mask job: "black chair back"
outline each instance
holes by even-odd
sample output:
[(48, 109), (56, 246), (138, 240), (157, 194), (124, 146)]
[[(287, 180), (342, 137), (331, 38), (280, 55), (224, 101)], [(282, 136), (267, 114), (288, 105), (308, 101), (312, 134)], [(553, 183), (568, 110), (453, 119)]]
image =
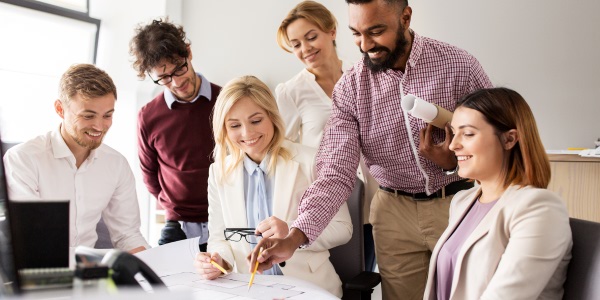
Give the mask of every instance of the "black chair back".
[(363, 214), (364, 188), (363, 182), (357, 178), (354, 188), (347, 202), (353, 226), (353, 233), (349, 242), (343, 245), (330, 249), (330, 260), (343, 283), (353, 278), (365, 270), (364, 259), (363, 226), (362, 218)]
[(600, 223), (572, 218), (570, 218), (570, 223), (573, 239), (572, 258), (568, 266), (567, 277), (564, 287), (565, 289), (563, 299), (570, 300), (595, 300), (600, 299)]
[(381, 279), (379, 274), (365, 270), (364, 245), (363, 218), (364, 192), (364, 185), (362, 181), (357, 178), (352, 192), (347, 202), (353, 226), (353, 233), (349, 242), (343, 245), (330, 249), (330, 259), (343, 284), (343, 295), (342, 299), (346, 300), (363, 299), (370, 299), (374, 288), (380, 283)]

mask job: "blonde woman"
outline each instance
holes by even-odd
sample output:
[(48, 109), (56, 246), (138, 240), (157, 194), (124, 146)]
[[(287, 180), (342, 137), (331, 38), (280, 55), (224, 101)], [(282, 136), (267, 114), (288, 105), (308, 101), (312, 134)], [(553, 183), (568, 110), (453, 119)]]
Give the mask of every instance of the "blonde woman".
[(568, 264), (571, 257), (572, 240), (568, 214), (564, 203), (559, 196), (546, 189), (550, 179), (550, 165), (539, 135), (533, 114), (524, 99), (515, 91), (503, 87), (476, 91), (460, 100), (454, 113), (451, 124), (454, 135), (450, 147), (457, 157), (460, 177), (476, 180), (480, 184), (468, 190), (458, 192), (452, 200), (448, 227), (438, 240), (430, 261), (429, 274), (424, 299), (461, 299), (562, 299), (564, 283)]
[[(220, 271), (210, 263), (211, 259), (228, 271), (248, 273), (246, 258), (259, 238), (252, 233), (267, 237), (282, 238), (287, 236), (290, 226), (297, 216), (298, 202), (305, 190), (315, 178), (314, 165), (315, 149), (285, 141), (283, 124), (275, 100), (268, 87), (256, 77), (244, 76), (231, 81), (224, 86), (216, 102), (213, 115), (213, 127), (215, 143), (214, 160), (209, 175), (209, 231), (208, 252), (199, 254), (194, 263), (198, 272), (206, 279), (213, 279), (221, 275)], [(329, 260), (329, 249), (348, 242), (352, 234), (352, 225), (347, 206), (344, 204), (322, 235), (307, 249), (300, 250), (284, 264), (277, 264), (262, 274), (288, 275), (315, 283), (338, 297), (342, 295), (341, 282)], [(249, 228), (255, 230), (241, 230), (232, 228)]]
[[(291, 141), (315, 148), (319, 146), (325, 125), (331, 112), (333, 88), (342, 75), (344, 71), (350, 69), (352, 65), (339, 59), (335, 45), (337, 23), (336, 19), (326, 7), (316, 1), (303, 1), (293, 8), (281, 23), (277, 33), (277, 42), (284, 51), (294, 54), (306, 67), (288, 81), (277, 86), (275, 92), (280, 112), (286, 125), (285, 136)], [(363, 219), (365, 220), (365, 266), (367, 270), (373, 270), (375, 266), (375, 256), (371, 225), (369, 223), (369, 216), (371, 200), (378, 187), (377, 183), (362, 160), (357, 174), (365, 184), (365, 206)]]

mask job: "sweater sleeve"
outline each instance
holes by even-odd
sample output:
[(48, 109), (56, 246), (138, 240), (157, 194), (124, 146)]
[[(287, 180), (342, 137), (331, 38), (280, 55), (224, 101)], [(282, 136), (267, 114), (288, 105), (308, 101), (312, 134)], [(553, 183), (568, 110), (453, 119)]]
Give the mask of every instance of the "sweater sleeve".
[(154, 197), (158, 199), (158, 196), (161, 191), (161, 187), (158, 178), (158, 171), (159, 167), (158, 160), (158, 154), (152, 143), (148, 133), (148, 129), (144, 119), (143, 109), (138, 115), (138, 154), (144, 182), (148, 190)]

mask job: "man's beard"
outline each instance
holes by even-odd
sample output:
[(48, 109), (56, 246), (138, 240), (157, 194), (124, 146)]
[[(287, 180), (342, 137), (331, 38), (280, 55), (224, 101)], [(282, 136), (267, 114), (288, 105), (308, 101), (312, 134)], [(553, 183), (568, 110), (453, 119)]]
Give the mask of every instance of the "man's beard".
[[(373, 48), (366, 52), (361, 51), (363, 54), (363, 59), (366, 65), (370, 70), (374, 72), (378, 72), (393, 68), (395, 64), (400, 57), (406, 53), (406, 49), (405, 49), (409, 42), (404, 35), (404, 29), (400, 24), (397, 34), (396, 44), (393, 51), (383, 46), (378, 46)], [(379, 63), (373, 62), (369, 56), (368, 57), (368, 52), (375, 52), (377, 51), (384, 51), (388, 53), (386, 57)]]
[[(73, 140), (74, 141), (80, 146), (87, 149), (92, 150), (97, 149), (102, 143), (102, 139), (98, 141), (92, 141), (94, 140), (86, 141), (85, 139), (85, 135), (86, 135), (84, 131), (79, 131), (78, 129), (74, 128), (66, 128), (68, 133)], [(102, 132), (103, 136), (106, 132)]]

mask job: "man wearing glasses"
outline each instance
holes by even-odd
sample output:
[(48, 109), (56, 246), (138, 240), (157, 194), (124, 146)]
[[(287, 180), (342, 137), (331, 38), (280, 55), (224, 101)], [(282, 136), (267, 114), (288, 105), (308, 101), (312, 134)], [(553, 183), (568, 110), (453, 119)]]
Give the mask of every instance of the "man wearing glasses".
[(201, 74), (195, 72), (192, 63), (192, 53), (189, 42), (182, 27), (163, 20), (154, 20), (148, 25), (138, 27), (130, 43), (130, 54), (136, 57), (133, 66), (139, 78), (144, 79), (147, 74), (154, 83), (165, 87), (164, 92), (157, 96), (140, 110), (138, 117), (138, 145), (140, 162), (144, 181), (150, 193), (155, 197), (166, 212), (166, 225), (161, 232), (159, 245), (194, 237), (200, 237), (200, 250), (206, 252), (208, 211), (207, 188), (209, 167), (211, 163), (211, 153), (214, 147), (209, 118), (221, 87), (211, 83)]

